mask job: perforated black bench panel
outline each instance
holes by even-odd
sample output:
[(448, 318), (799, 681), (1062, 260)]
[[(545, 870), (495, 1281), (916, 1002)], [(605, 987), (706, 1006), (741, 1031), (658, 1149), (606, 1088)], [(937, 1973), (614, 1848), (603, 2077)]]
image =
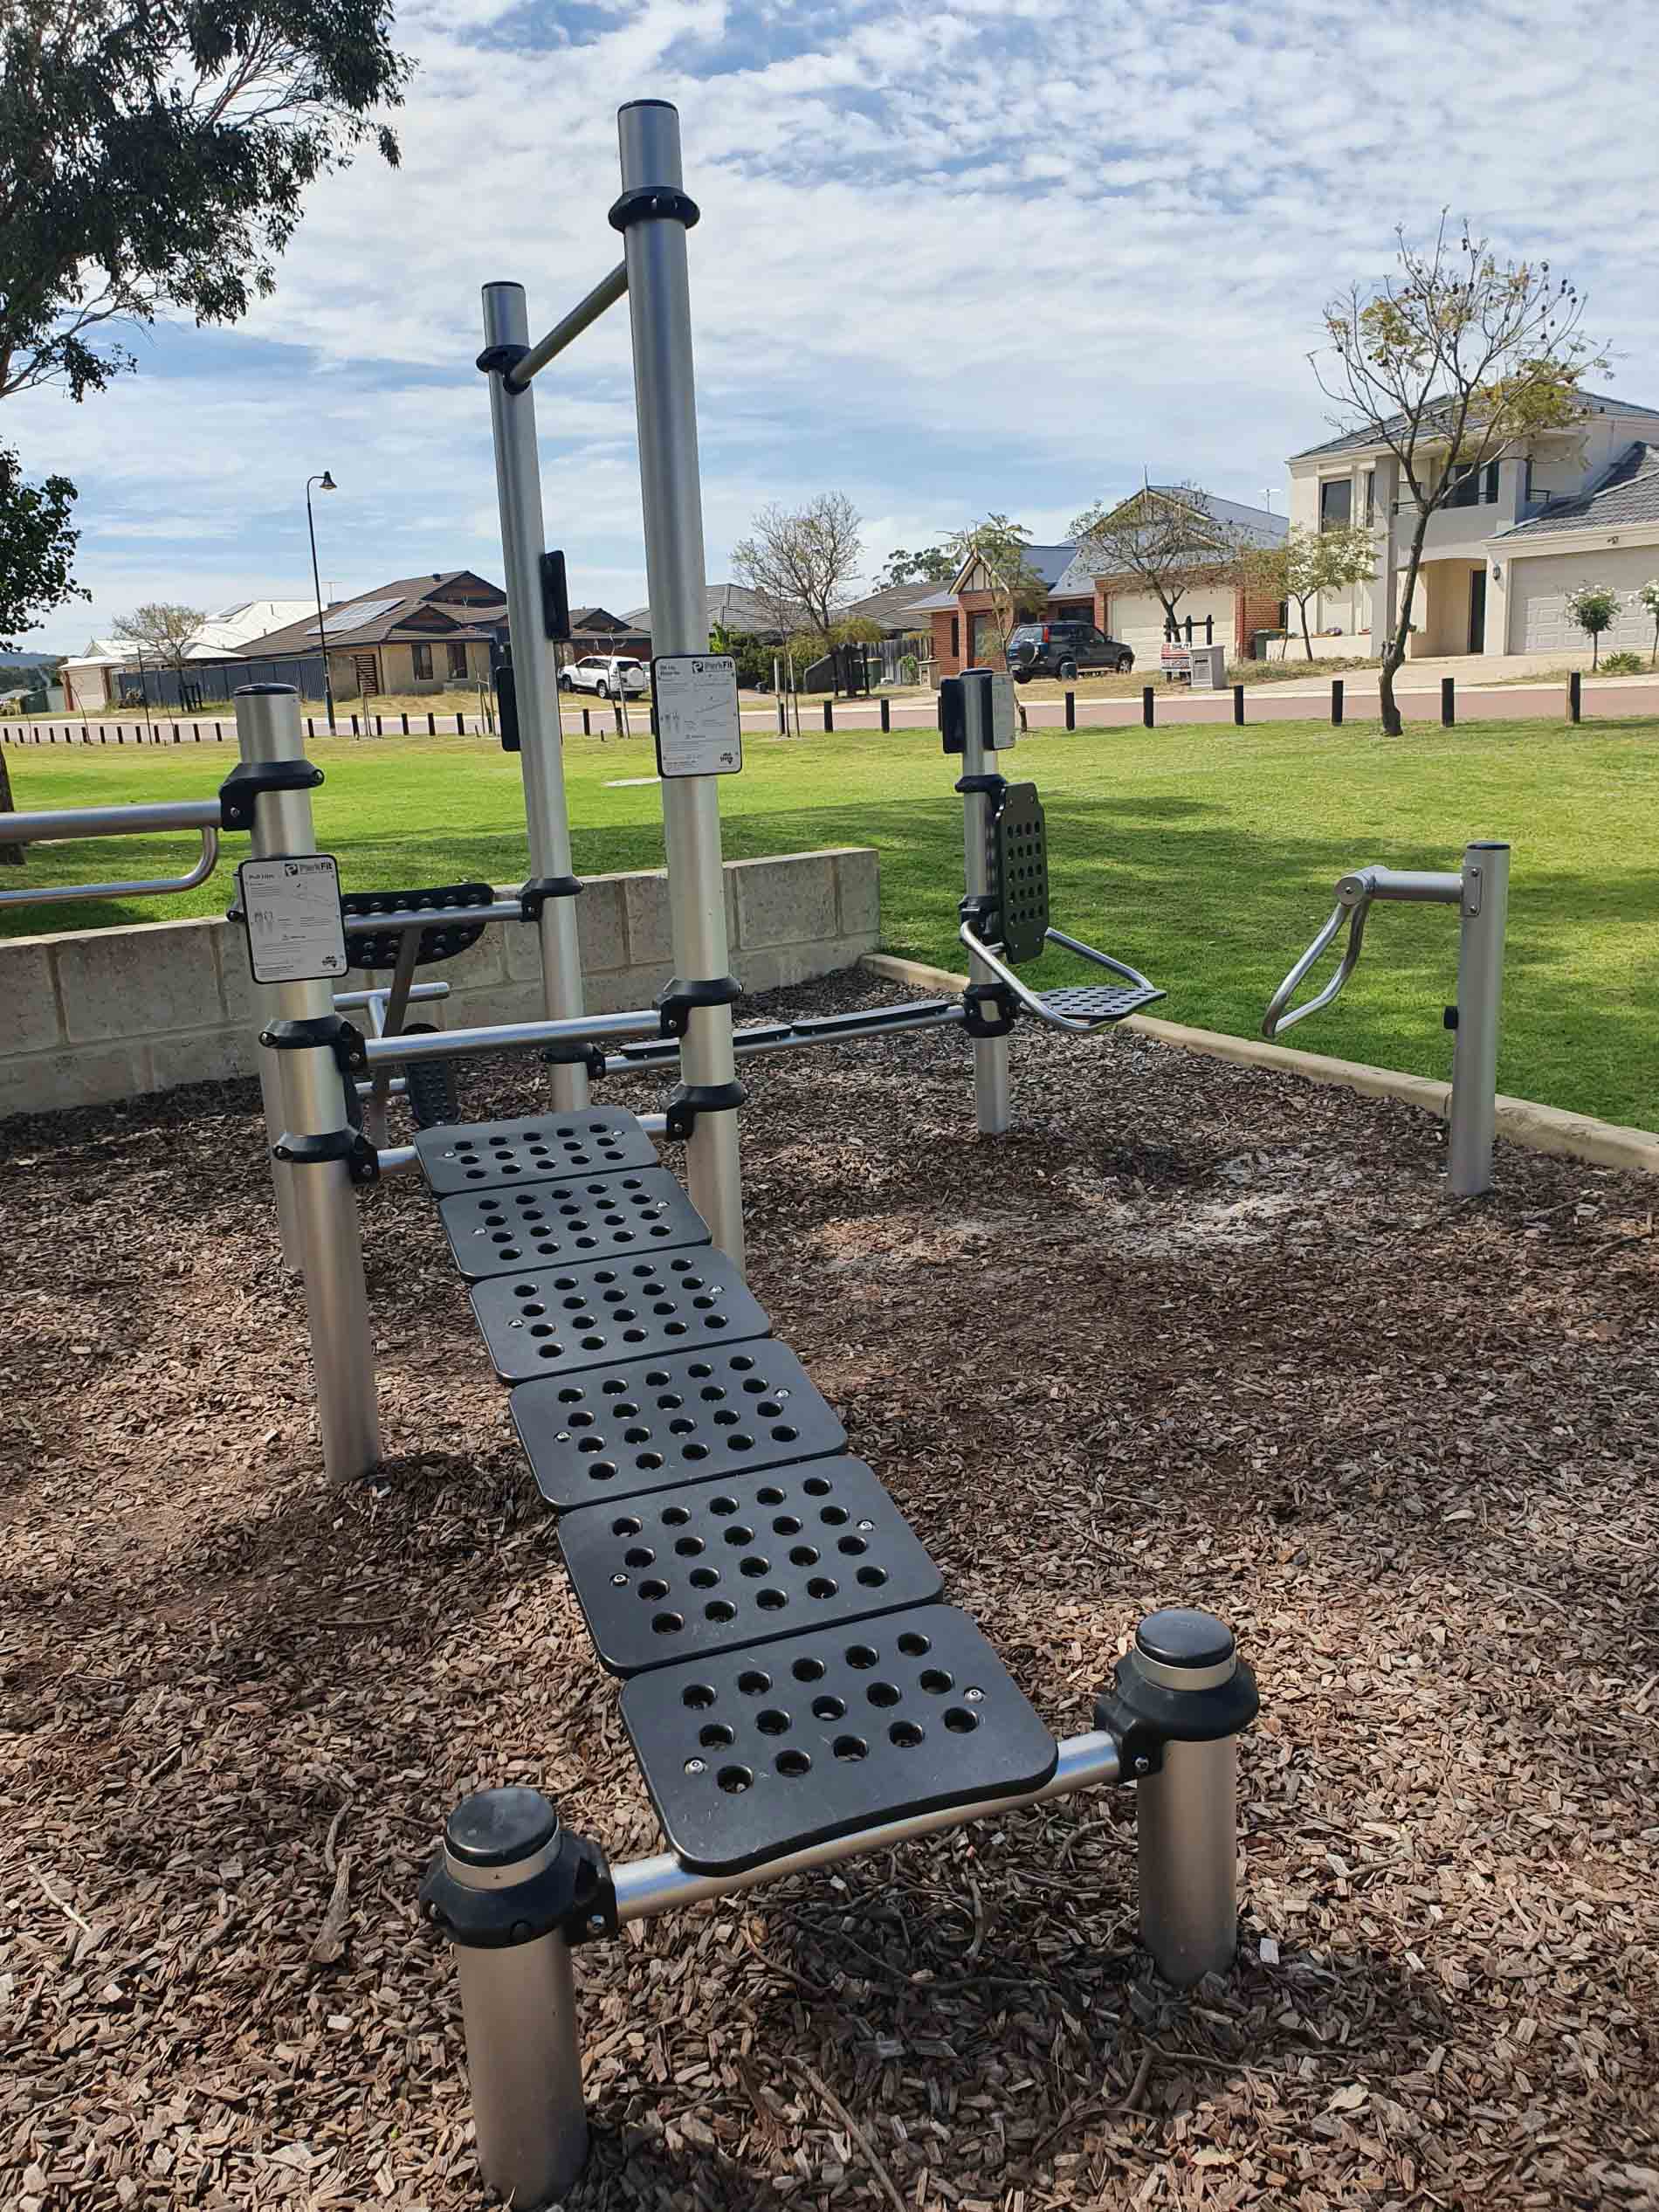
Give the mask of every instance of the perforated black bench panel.
[(1041, 956), (1050, 917), (1045, 820), (1035, 783), (1009, 784), (991, 825), (993, 877), (999, 906), (998, 928), (1006, 961), (1012, 966)]
[(710, 1233), (671, 1171), (656, 1167), (455, 1195), (439, 1202), (440, 1217), (461, 1272), (470, 1281), (540, 1264), (571, 1263), (707, 1244)]
[(593, 1107), (576, 1112), (468, 1124), (444, 1124), (417, 1133), (416, 1154), (433, 1193), (440, 1197), (457, 1192), (557, 1181), (579, 1174), (593, 1174), (659, 1164), (655, 1145), (631, 1113), (614, 1108)]
[(471, 1300), (499, 1377), (510, 1382), (768, 1335), (769, 1322), (727, 1256), (710, 1247), (491, 1278), (473, 1286)]
[(513, 1418), (544, 1499), (557, 1511), (671, 1487), (678, 1484), (840, 1452), (847, 1441), (841, 1423), (790, 1351), (774, 1340), (763, 1340), (521, 1383), (509, 1396)]
[(433, 925), (420, 930), (416, 965), (423, 966), (452, 957), (472, 946), (483, 934), (485, 923), (460, 923), (445, 919), (445, 910), (489, 906), (496, 900), (494, 887), (487, 883), (472, 882), (444, 886), (345, 894), (341, 898), (348, 967), (366, 971), (395, 968), (405, 932), (374, 930), (373, 916), (394, 912), (432, 910)]
[(629, 1676), (702, 1652), (754, 1646), (806, 1627), (850, 1622), (935, 1600), (943, 1591), (940, 1572), (868, 1465), (843, 1456), (774, 1469), (745, 1480), (722, 1478), (569, 1513), (558, 1525), (561, 1547), (601, 1661), (611, 1671)]
[(1165, 999), (1167, 994), (1160, 989), (1126, 983), (1060, 987), (1039, 993), (1045, 1003), (1058, 1012), (1098, 1022), (1118, 1021)]
[(954, 1609), (930, 1606), (651, 1671), (625, 1685), (622, 1712), (669, 1844), (689, 1869), (729, 1874), (885, 1821), (1039, 1788), (1055, 1771), (1056, 1743), (973, 1622)]

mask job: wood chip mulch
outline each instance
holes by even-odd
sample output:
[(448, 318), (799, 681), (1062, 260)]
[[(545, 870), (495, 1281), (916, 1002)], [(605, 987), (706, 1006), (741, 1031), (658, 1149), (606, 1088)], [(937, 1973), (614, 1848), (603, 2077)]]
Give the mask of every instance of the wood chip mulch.
[[(753, 1286), (1057, 1734), (1077, 1731), (1138, 1614), (1163, 1602), (1206, 1604), (1234, 1623), (1264, 1697), (1242, 1759), (1243, 1942), (1236, 1974), (1175, 1996), (1136, 1947), (1132, 1792), (1074, 1797), (645, 1925), (579, 1954), (594, 2153), (573, 2206), (1046, 2212), (1053, 2207), (1659, 2206), (1658, 1257), (1651, 1183), (1505, 1148), (1489, 1200), (1448, 1199), (1441, 1128), (1423, 1115), (1123, 1037), (1081, 1046), (1022, 1030), (1015, 1044), (1015, 1132), (976, 1140), (962, 1039), (938, 1033), (751, 1065), (744, 1126)], [(376, 1482), (332, 1492), (319, 1476), (299, 1297), (276, 1264), (254, 1086), (240, 1083), (0, 1129), (0, 2203), (15, 2209), (477, 2206), (454, 1972), (414, 1905), (444, 1815), (468, 1788), (512, 1779), (542, 1786), (618, 1859), (660, 1848), (652, 1816), (423, 1189), (403, 1176), (363, 1202), (389, 1460)], [(533, 1072), (500, 1062), (468, 1070), (471, 1113), (533, 1109)], [(788, 995), (801, 1012), (898, 996), (850, 976)], [(643, 1080), (606, 1092), (643, 1108), (662, 1096)]]

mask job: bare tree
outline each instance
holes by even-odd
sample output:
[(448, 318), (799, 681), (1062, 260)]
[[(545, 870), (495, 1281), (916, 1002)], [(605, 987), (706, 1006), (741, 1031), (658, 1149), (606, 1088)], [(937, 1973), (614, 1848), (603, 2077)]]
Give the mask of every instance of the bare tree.
[(1384, 447), (1398, 465), (1403, 506), (1413, 521), (1396, 603), (1386, 608), (1387, 635), (1380, 684), (1383, 727), (1391, 736), (1402, 732), (1393, 683), (1402, 659), (1428, 523), (1468, 477), (1497, 463), (1540, 433), (1570, 428), (1586, 413), (1580, 381), (1607, 362), (1580, 334), (1582, 300), (1568, 279), (1552, 276), (1548, 263), (1503, 262), (1465, 225), (1451, 236), (1443, 215), (1431, 245), (1415, 249), (1398, 230), (1395, 273), (1374, 286), (1355, 284), (1328, 303), (1323, 318), (1328, 346), (1309, 356), (1321, 389), (1338, 409), (1332, 426)]
[(148, 603), (113, 623), (113, 634), (146, 648), (162, 665), (182, 672), (187, 664), (189, 645), (206, 619), (203, 610), (181, 604), (167, 603)]
[(754, 517), (751, 534), (733, 548), (732, 566), (737, 579), (763, 602), (778, 629), (787, 636), (806, 628), (823, 652), (830, 649), (839, 606), (864, 564), (860, 515), (845, 494), (822, 494), (795, 512), (769, 505)]
[(1072, 522), (1071, 535), (1101, 575), (1132, 576), (1160, 601), (1168, 626), (1177, 624), (1179, 603), (1187, 589), (1222, 582), (1236, 562), (1239, 548), (1236, 534), (1213, 515), (1207, 495), (1194, 485), (1185, 483), (1174, 486), (1146, 487), (1116, 503), (1097, 503)]

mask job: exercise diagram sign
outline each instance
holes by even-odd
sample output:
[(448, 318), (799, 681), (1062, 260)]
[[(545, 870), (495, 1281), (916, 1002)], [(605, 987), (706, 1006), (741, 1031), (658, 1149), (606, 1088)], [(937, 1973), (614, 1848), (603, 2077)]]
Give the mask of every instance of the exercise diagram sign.
[(740, 728), (734, 658), (728, 655), (685, 655), (660, 656), (652, 661), (654, 719), (659, 772), (665, 779), (740, 772), (742, 765)]
[(253, 980), (263, 984), (328, 979), (344, 974), (348, 965), (336, 860), (327, 854), (244, 861), (237, 871)]

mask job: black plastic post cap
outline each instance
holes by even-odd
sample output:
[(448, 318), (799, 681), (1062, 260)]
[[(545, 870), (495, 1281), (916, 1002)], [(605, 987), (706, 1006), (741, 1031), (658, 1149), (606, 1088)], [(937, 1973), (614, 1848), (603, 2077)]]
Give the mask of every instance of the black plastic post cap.
[(1229, 1629), (1215, 1616), (1196, 1609), (1165, 1609), (1148, 1616), (1138, 1625), (1135, 1646), (1146, 1657), (1170, 1668), (1199, 1670), (1215, 1666), (1235, 1657), (1236, 1641)]
[(560, 1824), (557, 1809), (539, 1791), (520, 1786), (480, 1791), (465, 1799), (450, 1816), (445, 1830), (445, 1849), (460, 1864), (480, 1867), (511, 1865), (533, 1856), (558, 1837)]

